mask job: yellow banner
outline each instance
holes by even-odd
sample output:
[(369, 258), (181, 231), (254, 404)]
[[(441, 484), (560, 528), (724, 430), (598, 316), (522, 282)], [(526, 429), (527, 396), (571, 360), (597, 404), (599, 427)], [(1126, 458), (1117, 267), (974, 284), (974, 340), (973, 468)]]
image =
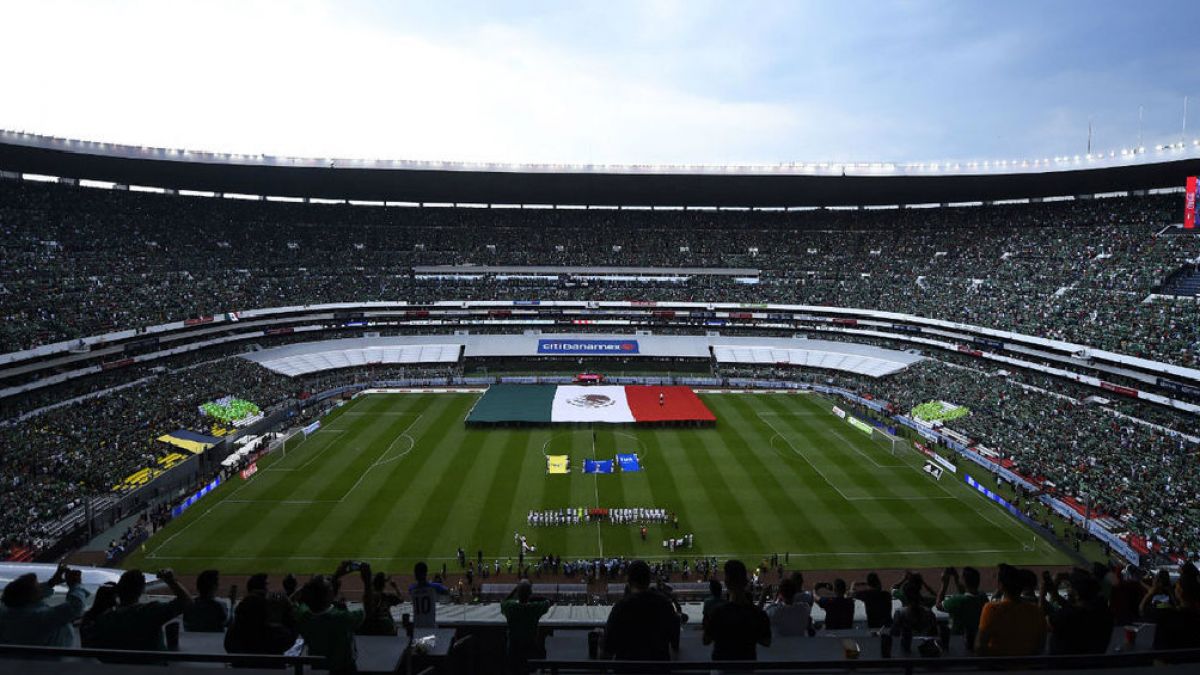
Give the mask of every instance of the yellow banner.
[(569, 456), (565, 455), (553, 455), (547, 457), (547, 474), (569, 474)]

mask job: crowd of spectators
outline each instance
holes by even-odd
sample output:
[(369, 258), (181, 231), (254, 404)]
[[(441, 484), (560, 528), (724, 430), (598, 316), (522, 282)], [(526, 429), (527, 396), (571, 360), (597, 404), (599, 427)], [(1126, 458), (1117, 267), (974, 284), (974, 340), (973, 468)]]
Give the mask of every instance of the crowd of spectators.
[[(1200, 435), (1194, 414), (1155, 412), (1157, 407), (1144, 404), (1117, 409), (1137, 418), (1115, 414), (1110, 407), (1085, 400), (1096, 390), (1023, 371), (986, 371), (936, 359), (926, 359), (892, 376), (878, 379), (776, 366), (720, 368), (724, 377), (762, 377), (836, 386), (890, 403), (895, 414), (906, 414), (919, 404), (938, 400), (969, 408), (970, 414), (945, 424), (995, 453), (994, 459), (1042, 485), (1050, 493), (1075, 499), (1096, 516), (1104, 514), (1117, 519), (1130, 531), (1162, 546), (1160, 550), (1194, 559), (1200, 554), (1200, 514), (1185, 505), (1200, 503), (1200, 484), (1190, 479), (1200, 468), (1200, 448), (1180, 434)], [(1139, 421), (1144, 418), (1168, 428), (1176, 434)]]
[(239, 357), (225, 357), (188, 365), (167, 372), (147, 374), (147, 381), (44, 412), (15, 423), (0, 426), (0, 539), (0, 543), (40, 549), (51, 543), (50, 534), (57, 520), (81, 504), (83, 499), (111, 492), (120, 481), (142, 469), (159, 467), (158, 460), (171, 452), (185, 452), (156, 439), (179, 428), (209, 432), (214, 422), (200, 413), (198, 405), (229, 395), (248, 400), (267, 410), (292, 402), (305, 394), (365, 381), (419, 376), (448, 377), (457, 374), (453, 367), (368, 367), (318, 373), (292, 380)]
[[(887, 591), (874, 572), (852, 586), (841, 579), (805, 590), (802, 572), (780, 570), (778, 586), (767, 583), (738, 559), (725, 560), (702, 605), (700, 634), (714, 661), (752, 661), (776, 640), (806, 640), (821, 630), (847, 630), (857, 624), (861, 602), (866, 627), (880, 638), (878, 657), (936, 656), (951, 650), (989, 657), (1105, 654), (1113, 644), (1115, 628), (1133, 626), (1154, 625), (1153, 650), (1200, 649), (1200, 573), (1189, 563), (1173, 575), (1164, 569), (1147, 576), (1139, 568), (1111, 568), (1103, 564), (1053, 574), (1000, 564), (993, 593), (983, 591), (979, 570), (945, 568), (937, 591), (920, 573), (907, 572)], [(399, 604), (410, 600), (413, 614), (402, 617), (404, 627), (431, 628), (437, 625), (437, 600), (448, 591), (438, 578), (430, 580), (426, 563), (417, 562), (407, 594), (383, 572), (373, 574), (368, 562), (343, 561), (331, 575), (316, 575), (302, 585), (292, 574), (283, 578), (281, 591), (272, 592), (267, 574), (250, 576), (242, 599), (232, 586), (227, 603), (220, 595), (220, 572), (208, 569), (197, 576), (193, 596), (169, 569), (155, 575), (172, 596), (168, 601), (146, 598), (147, 578), (139, 569), (125, 572), (118, 582), (100, 585), (89, 608), (80, 572), (62, 565), (44, 584), (30, 573), (6, 584), (0, 606), (0, 644), (151, 651), (179, 648), (179, 621), (186, 632), (224, 634), (224, 647), (229, 654), (260, 655), (306, 654), (323, 659), (321, 666), (334, 672), (354, 672), (357, 658), (355, 635), (397, 636)], [(688, 615), (670, 587), (660, 582), (646, 561), (634, 560), (624, 567), (625, 594), (611, 606), (594, 657), (624, 661), (668, 661), (676, 658)], [(531, 659), (545, 657), (538, 624), (553, 602), (533, 595), (531, 581), (522, 578), (499, 607), (507, 626), (505, 673), (528, 673)], [(351, 602), (341, 580), (358, 574), (359, 600)], [(47, 603), (60, 584), (68, 589), (62, 603)], [(820, 624), (812, 609), (822, 607)], [(121, 655), (104, 658), (120, 663)]]
[[(1011, 469), (1085, 505), (1091, 512), (1120, 518), (1131, 531), (1194, 559), (1200, 551), (1200, 516), (1183, 505), (1200, 503), (1200, 484), (1188, 479), (1200, 469), (1200, 448), (1184, 439), (1112, 414), (1101, 407), (1055, 395), (1052, 391), (1030, 389), (999, 374), (989, 375), (928, 360), (893, 377), (877, 381), (870, 392), (892, 403), (899, 411), (906, 411), (923, 402), (941, 400), (968, 407), (972, 413), (947, 425), (999, 454), (1000, 459), (1012, 461)], [(1194, 424), (1184, 431), (1196, 433)]]
[[(763, 212), (435, 209), (251, 202), (99, 190), (0, 180), (0, 353), (65, 339), (234, 310), (332, 301), (480, 299), (646, 299), (806, 303), (892, 310), (1058, 338), (1188, 366), (1200, 366), (1200, 302), (1168, 299), (1146, 302), (1167, 276), (1200, 255), (1200, 238), (1162, 232), (1177, 216), (1177, 194), (995, 206), (895, 210)], [(8, 419), (80, 392), (138, 380), (120, 392), (57, 408), (0, 429), (0, 543), (39, 542), (48, 522), (141, 468), (152, 467), (166, 449), (154, 438), (177, 427), (204, 429), (195, 406), (229, 393), (268, 409), (310, 390), (353, 381), (354, 373), (319, 374), (303, 382), (291, 381), (227, 355), (233, 346), (156, 364), (92, 376), (78, 383), (0, 401), (0, 419)], [(1018, 469), (1125, 521), (1132, 530), (1187, 552), (1200, 551), (1196, 513), (1175, 508), (1197, 498), (1194, 482), (1180, 479), (1196, 469), (1195, 447), (1093, 406), (1031, 390), (1000, 377), (979, 377), (946, 367), (927, 364), (893, 378), (850, 385), (895, 403), (901, 411), (930, 399), (948, 399), (974, 410), (954, 426), (1012, 461)], [(701, 275), (680, 283), (517, 279), (421, 279), (412, 273), (413, 264), (622, 265), (756, 268), (762, 271), (758, 285)], [(1196, 432), (1193, 420), (1119, 400), (1112, 407), (1180, 431)]]
[[(1179, 215), (1177, 194), (979, 207), (855, 211), (757, 212), (435, 209), (251, 202), (132, 193), (4, 181), (0, 189), (0, 353), (79, 336), (252, 308), (338, 301), (478, 299), (642, 299), (804, 303), (890, 310), (1019, 331), (1189, 366), (1196, 366), (1200, 304), (1170, 300), (1144, 302), (1172, 272), (1200, 255), (1200, 239), (1159, 233)], [(701, 275), (676, 284), (617, 281), (417, 279), (411, 266), (425, 264), (602, 265), (732, 267), (761, 269), (759, 285)]]
[[(237, 586), (232, 587), (227, 604), (220, 596), (220, 573), (209, 569), (196, 576), (196, 596), (192, 596), (170, 569), (158, 571), (155, 577), (174, 596), (168, 601), (146, 599), (147, 577), (139, 570), (125, 571), (117, 582), (99, 586), (90, 607), (85, 602), (91, 594), (82, 587), (80, 572), (63, 566), (43, 584), (32, 573), (16, 578), (5, 587), (0, 612), (0, 644), (147, 651), (162, 651), (178, 647), (179, 626), (167, 627), (178, 618), (184, 631), (202, 633), (224, 633), (224, 645), (228, 653), (254, 655), (297, 653), (302, 644), (310, 655), (323, 657), (323, 668), (337, 672), (353, 672), (355, 660), (354, 635), (397, 635), (397, 625), (390, 610), (401, 602), (401, 589), (382, 572), (373, 575), (369, 563), (343, 561), (331, 575), (316, 575), (302, 585), (290, 574), (282, 579), (282, 592), (271, 592), (267, 575), (259, 573), (248, 578), (244, 597), (239, 600)], [(340, 592), (341, 580), (352, 573), (362, 578), (358, 607), (350, 608)], [(427, 588), (445, 589), (425, 581), (418, 564), (417, 582), (407, 589), (413, 599)], [(62, 583), (69, 587), (65, 602), (56, 605), (45, 602)], [(431, 603), (428, 623), (417, 610), (416, 624), (432, 623), (437, 613)], [(79, 641), (71, 627), (78, 627)], [(107, 662), (121, 662), (115, 656)]]

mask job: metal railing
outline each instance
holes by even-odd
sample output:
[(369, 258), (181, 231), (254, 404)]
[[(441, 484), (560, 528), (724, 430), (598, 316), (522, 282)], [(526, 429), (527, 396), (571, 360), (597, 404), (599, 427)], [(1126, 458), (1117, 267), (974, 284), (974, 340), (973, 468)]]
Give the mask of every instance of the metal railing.
[(94, 659), (102, 663), (141, 664), (187, 663), (221, 663), (239, 666), (276, 669), (289, 668), (297, 675), (304, 673), (306, 666), (310, 668), (317, 667), (325, 659), (317, 656), (293, 656), (250, 654), (196, 653), (165, 651), (145, 651), (49, 647), (0, 644), (0, 659), (12, 658), (63, 659)]
[(591, 660), (530, 660), (529, 667), (556, 675), (564, 673), (679, 673), (714, 671), (733, 672), (778, 672), (845, 671), (901, 672), (911, 675), (915, 672), (960, 670), (1013, 672), (1031, 670), (1134, 667), (1158, 664), (1200, 664), (1200, 649), (1162, 651), (1133, 651), (1110, 654), (1078, 655), (1043, 655), (1023, 657), (942, 657), (785, 661), (639, 661)]

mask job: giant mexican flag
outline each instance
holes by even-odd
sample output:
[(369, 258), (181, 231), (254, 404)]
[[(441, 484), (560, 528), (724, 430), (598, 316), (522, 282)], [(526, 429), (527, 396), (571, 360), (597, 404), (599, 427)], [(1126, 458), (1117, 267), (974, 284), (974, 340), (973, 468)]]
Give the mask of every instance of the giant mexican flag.
[(665, 387), (653, 386), (495, 385), (477, 402), (466, 421), (472, 423), (528, 422), (533, 423), (633, 423), (671, 421), (715, 421), (715, 417), (690, 388), (678, 386)]

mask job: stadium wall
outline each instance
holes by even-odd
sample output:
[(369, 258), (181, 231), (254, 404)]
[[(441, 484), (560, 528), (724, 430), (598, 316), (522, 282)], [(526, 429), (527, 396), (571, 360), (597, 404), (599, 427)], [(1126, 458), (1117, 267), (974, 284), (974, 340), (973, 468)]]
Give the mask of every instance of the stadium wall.
[[(873, 336), (957, 350), (966, 354), (1036, 369), (1058, 376), (1065, 372), (1034, 365), (1024, 365), (994, 351), (1003, 349), (1016, 355), (1028, 355), (1069, 366), (1133, 379), (1146, 383), (1127, 394), (1192, 412), (1200, 412), (1200, 407), (1173, 398), (1177, 392), (1200, 391), (1200, 370), (1102, 351), (1076, 344), (900, 314), (862, 310), (786, 305), (753, 305), (689, 303), (569, 302), (523, 303), (501, 302), (442, 302), (430, 304), (428, 312), (487, 313), (494, 308), (518, 308), (523, 312), (579, 313), (623, 311), (630, 315), (619, 323), (638, 328), (640, 313), (648, 316), (656, 307), (685, 312), (719, 313), (753, 307), (752, 318), (738, 327), (789, 330), (811, 330)], [(377, 308), (367, 326), (477, 326), (493, 330), (528, 326), (528, 322), (518, 318), (504, 320), (457, 318), (441, 322), (424, 319), (412, 324), (405, 316), (412, 310), (406, 303), (339, 303), (308, 308), (288, 307), (242, 312), (234, 335), (219, 335), (230, 331), (230, 317), (211, 317), (148, 328), (167, 334), (161, 339), (185, 343), (168, 350), (135, 356), (129, 361), (139, 363), (206, 346), (235, 340), (268, 339), (282, 330), (290, 333), (335, 329), (335, 308)], [(114, 350), (132, 331), (120, 332), (0, 355), (0, 377), (54, 367), (60, 371), (70, 364), (103, 357), (68, 353), (80, 344), (99, 351)], [(45, 379), (1, 390), (0, 396), (10, 395), (42, 386)], [(1072, 379), (1093, 386), (1104, 387), (1103, 380), (1071, 373)], [(89, 366), (65, 375), (81, 376), (99, 371), (100, 366)], [(1170, 397), (1146, 390), (1173, 384)], [(697, 330), (705, 330), (684, 320), (680, 325)], [(294, 325), (298, 321), (319, 321), (317, 325)], [(253, 322), (252, 316), (270, 317)], [(201, 337), (205, 342), (186, 342)]]

